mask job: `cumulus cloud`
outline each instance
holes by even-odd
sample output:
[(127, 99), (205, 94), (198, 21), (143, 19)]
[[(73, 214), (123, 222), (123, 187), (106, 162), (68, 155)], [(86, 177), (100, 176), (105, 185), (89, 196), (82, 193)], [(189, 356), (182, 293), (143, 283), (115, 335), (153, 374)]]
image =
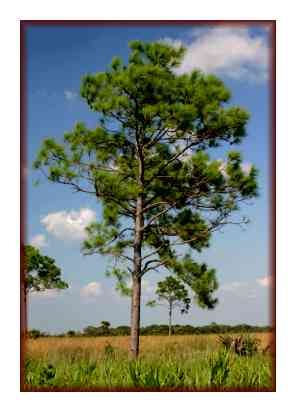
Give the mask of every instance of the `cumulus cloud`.
[(92, 222), (96, 220), (96, 215), (94, 211), (90, 209), (86, 208), (82, 208), (78, 211), (61, 211), (49, 214), (41, 219), (41, 222), (49, 233), (58, 238), (64, 240), (81, 240), (85, 238), (86, 234), (85, 228)]
[(64, 95), (66, 99), (66, 100), (70, 101), (75, 100), (78, 96), (78, 94), (77, 93), (70, 90), (64, 90)]
[(85, 287), (81, 288), (80, 295), (83, 297), (97, 297), (101, 295), (102, 295), (102, 287), (100, 283), (98, 282), (91, 282), (84, 286)]
[(267, 287), (270, 286), (271, 282), (271, 276), (263, 276), (265, 277), (257, 278), (256, 281), (259, 285), (263, 287)]
[[(247, 28), (233, 28), (219, 27), (210, 29), (199, 29), (192, 32), (192, 40), (187, 46), (187, 51), (181, 65), (177, 70), (178, 73), (183, 73), (198, 69), (208, 73), (214, 73), (238, 80), (263, 81), (267, 79), (268, 73), (268, 47), (265, 37), (258, 35), (253, 35)], [(164, 39), (177, 47), (180, 43), (172, 39)]]
[(33, 246), (40, 249), (40, 248), (45, 247), (47, 246), (47, 242), (45, 236), (42, 234), (38, 234), (34, 236), (29, 243)]

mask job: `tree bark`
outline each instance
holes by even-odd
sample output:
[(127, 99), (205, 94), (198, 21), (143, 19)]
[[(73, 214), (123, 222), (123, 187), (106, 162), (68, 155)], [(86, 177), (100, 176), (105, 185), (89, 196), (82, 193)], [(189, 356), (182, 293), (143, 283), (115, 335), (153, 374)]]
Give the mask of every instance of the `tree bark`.
[(135, 234), (134, 245), (133, 268), (133, 283), (132, 290), (131, 313), (131, 329), (130, 352), (131, 359), (136, 359), (139, 353), (139, 338), (140, 326), (141, 292), (142, 259), (143, 226), (144, 226), (143, 206), (144, 198), (143, 200), (144, 178), (144, 160), (140, 136), (138, 128), (136, 133), (137, 149), (138, 171), (138, 177), (137, 179), (139, 187), (139, 193), (137, 197), (135, 221)]
[(130, 359), (137, 359), (139, 352), (139, 343), (140, 321), (141, 298), (142, 252), (144, 218), (143, 213), (143, 206), (144, 198), (143, 200), (144, 177), (144, 161), (142, 147), (139, 142), (138, 131), (137, 136), (138, 170), (138, 183), (140, 190), (137, 198), (135, 222), (134, 256), (133, 257), (133, 282), (132, 291), (131, 314), (131, 329), (130, 352)]
[(142, 218), (143, 201), (142, 196), (139, 196), (137, 200), (137, 211), (135, 223), (134, 255), (133, 259), (134, 263), (133, 278), (132, 292), (131, 313), (131, 332), (130, 353), (130, 357), (133, 359), (137, 358), (139, 351), (139, 343), (140, 321), (141, 290), (141, 265), (142, 267), (141, 258), (142, 240), (143, 236), (142, 234), (143, 216)]
[(139, 343), (140, 321), (140, 315), (141, 293), (141, 277), (134, 277), (133, 280), (132, 296), (131, 311), (131, 323), (130, 358), (133, 359), (137, 359), (139, 352)]
[(169, 336), (171, 336), (172, 319), (172, 302), (169, 302)]

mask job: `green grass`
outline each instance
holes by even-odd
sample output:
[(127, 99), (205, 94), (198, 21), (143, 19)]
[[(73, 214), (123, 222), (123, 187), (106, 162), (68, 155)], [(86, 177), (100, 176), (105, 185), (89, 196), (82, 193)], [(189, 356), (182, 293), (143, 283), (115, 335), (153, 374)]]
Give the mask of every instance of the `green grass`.
[(109, 388), (147, 388), (154, 389), (169, 388), (173, 389), (184, 388), (198, 389), (237, 388), (271, 389), (271, 356), (258, 353), (253, 356), (240, 356), (223, 349), (211, 350), (198, 346), (184, 347), (184, 351), (175, 344), (166, 344), (157, 351), (144, 353), (137, 361), (129, 361), (126, 351), (108, 344), (100, 353), (95, 355), (86, 348), (75, 348), (58, 350), (40, 355), (32, 353), (27, 355), (25, 367), (25, 383), (28, 390), (33, 390), (37, 388)]

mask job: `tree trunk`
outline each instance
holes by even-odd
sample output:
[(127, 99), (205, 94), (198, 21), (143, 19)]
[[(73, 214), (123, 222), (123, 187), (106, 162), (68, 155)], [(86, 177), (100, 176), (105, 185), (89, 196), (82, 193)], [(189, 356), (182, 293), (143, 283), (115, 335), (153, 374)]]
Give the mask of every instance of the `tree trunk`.
[(133, 280), (132, 296), (131, 311), (131, 323), (130, 358), (133, 359), (137, 359), (139, 352), (139, 344), (140, 322), (140, 315), (141, 293), (141, 277), (134, 277)]
[(169, 336), (171, 336), (172, 320), (172, 304), (173, 303), (169, 302)]
[(134, 251), (133, 264), (134, 262), (133, 279), (132, 291), (131, 314), (131, 332), (130, 351), (130, 355), (131, 359), (136, 359), (139, 353), (139, 343), (140, 321), (141, 290), (141, 267), (142, 269), (141, 254), (143, 234), (142, 232), (143, 220), (142, 212), (143, 206), (143, 199), (140, 195), (137, 200), (137, 212), (135, 222), (135, 230)]
[(130, 352), (130, 359), (136, 359), (139, 353), (139, 342), (140, 322), (141, 288), (142, 252), (143, 230), (144, 221), (143, 210), (144, 167), (144, 162), (142, 149), (139, 145), (138, 137), (137, 136), (138, 166), (138, 184), (141, 189), (137, 198), (135, 222), (134, 256), (133, 257), (133, 284), (132, 291), (131, 314), (131, 329)]

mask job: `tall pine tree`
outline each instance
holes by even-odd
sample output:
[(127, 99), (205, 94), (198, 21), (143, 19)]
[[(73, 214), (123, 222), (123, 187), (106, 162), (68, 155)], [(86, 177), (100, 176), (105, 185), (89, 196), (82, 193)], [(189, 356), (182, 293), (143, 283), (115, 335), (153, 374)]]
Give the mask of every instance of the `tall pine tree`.
[(114, 263), (108, 274), (116, 277), (120, 288), (125, 291), (127, 278), (132, 277), (131, 318), (131, 335), (130, 350), (132, 359), (138, 356), (141, 297), (141, 279), (149, 273), (162, 267), (166, 268), (194, 291), (198, 305), (213, 308), (217, 301), (212, 294), (217, 288), (215, 271), (195, 261), (190, 252), (195, 251), (199, 252), (209, 245), (212, 232), (231, 222), (230, 215), (237, 210), (241, 201), (251, 198), (257, 194), (256, 173), (254, 166), (247, 174), (243, 171), (241, 154), (235, 151), (229, 152), (227, 161), (210, 160), (209, 149), (225, 144), (239, 144), (245, 135), (245, 129), (249, 116), (243, 108), (228, 105), (231, 95), (221, 80), (212, 75), (206, 75), (197, 70), (179, 76), (175, 70), (180, 64), (186, 50), (182, 47), (175, 47), (162, 42), (148, 43), (134, 41), (129, 44), (131, 50), (127, 65), (116, 56), (107, 71), (85, 76), (82, 81), (81, 94), (91, 110), (98, 114), (98, 127), (93, 130), (88, 129), (84, 123), (77, 123), (72, 131), (64, 134), (64, 142), (60, 143), (52, 138), (45, 139), (34, 166), (43, 172), (50, 181), (70, 186), (77, 191), (97, 197), (103, 208), (103, 219), (88, 226), (88, 237), (83, 246), (84, 254), (100, 253), (114, 258)]

